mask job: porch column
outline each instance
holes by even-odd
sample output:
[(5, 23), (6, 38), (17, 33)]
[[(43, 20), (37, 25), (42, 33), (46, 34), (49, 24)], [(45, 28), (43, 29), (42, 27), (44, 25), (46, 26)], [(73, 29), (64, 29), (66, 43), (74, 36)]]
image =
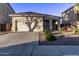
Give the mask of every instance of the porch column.
[(57, 26), (58, 26), (57, 30), (61, 30), (60, 24), (60, 20), (56, 21), (58, 22)]
[(52, 20), (49, 20), (50, 26), (50, 28), (48, 29), (52, 30)]
[(10, 30), (9, 29), (9, 25), (10, 24), (6, 23), (6, 31)]
[(1, 31), (1, 23), (0, 25), (0, 33)]
[(17, 31), (17, 21), (15, 21), (15, 31)]

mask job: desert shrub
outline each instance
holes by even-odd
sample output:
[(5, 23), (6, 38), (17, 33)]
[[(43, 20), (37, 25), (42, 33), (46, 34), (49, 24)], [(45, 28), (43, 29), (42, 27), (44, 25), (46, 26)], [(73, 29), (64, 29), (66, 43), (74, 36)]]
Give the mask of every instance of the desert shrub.
[(50, 30), (47, 29), (44, 31), (46, 38), (47, 41), (52, 41), (56, 40), (56, 39), (55, 35), (54, 37)]
[(75, 28), (75, 34), (79, 34), (79, 29), (77, 28)]
[(62, 33), (64, 31), (63, 28), (61, 28), (60, 33)]

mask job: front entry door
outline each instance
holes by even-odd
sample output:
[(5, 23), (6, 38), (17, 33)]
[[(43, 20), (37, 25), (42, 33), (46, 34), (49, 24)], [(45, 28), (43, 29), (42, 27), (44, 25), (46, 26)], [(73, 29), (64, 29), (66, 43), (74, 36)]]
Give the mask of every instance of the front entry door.
[(52, 30), (55, 31), (58, 29), (58, 25), (55, 23), (58, 21), (54, 20), (52, 22)]
[(6, 24), (1, 24), (1, 31), (6, 31)]

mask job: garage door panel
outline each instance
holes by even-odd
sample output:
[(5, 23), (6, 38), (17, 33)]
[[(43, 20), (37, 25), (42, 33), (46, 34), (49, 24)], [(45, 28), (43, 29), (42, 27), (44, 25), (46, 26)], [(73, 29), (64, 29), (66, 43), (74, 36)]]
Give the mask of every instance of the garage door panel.
[(20, 31), (29, 31), (29, 28), (28, 27), (25, 23), (21, 22), (17, 22), (17, 30)]

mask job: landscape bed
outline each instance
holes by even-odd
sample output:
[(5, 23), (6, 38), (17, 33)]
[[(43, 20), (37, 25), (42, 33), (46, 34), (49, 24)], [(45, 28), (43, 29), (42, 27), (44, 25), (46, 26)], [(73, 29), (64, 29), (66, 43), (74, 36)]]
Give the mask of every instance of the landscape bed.
[(41, 45), (79, 45), (79, 35), (75, 34), (77, 35), (74, 34), (71, 34), (63, 35), (56, 37), (56, 40), (54, 41), (47, 41), (45, 38), (45, 37), (44, 33), (41, 33), (40, 38), (41, 36), (39, 43)]

